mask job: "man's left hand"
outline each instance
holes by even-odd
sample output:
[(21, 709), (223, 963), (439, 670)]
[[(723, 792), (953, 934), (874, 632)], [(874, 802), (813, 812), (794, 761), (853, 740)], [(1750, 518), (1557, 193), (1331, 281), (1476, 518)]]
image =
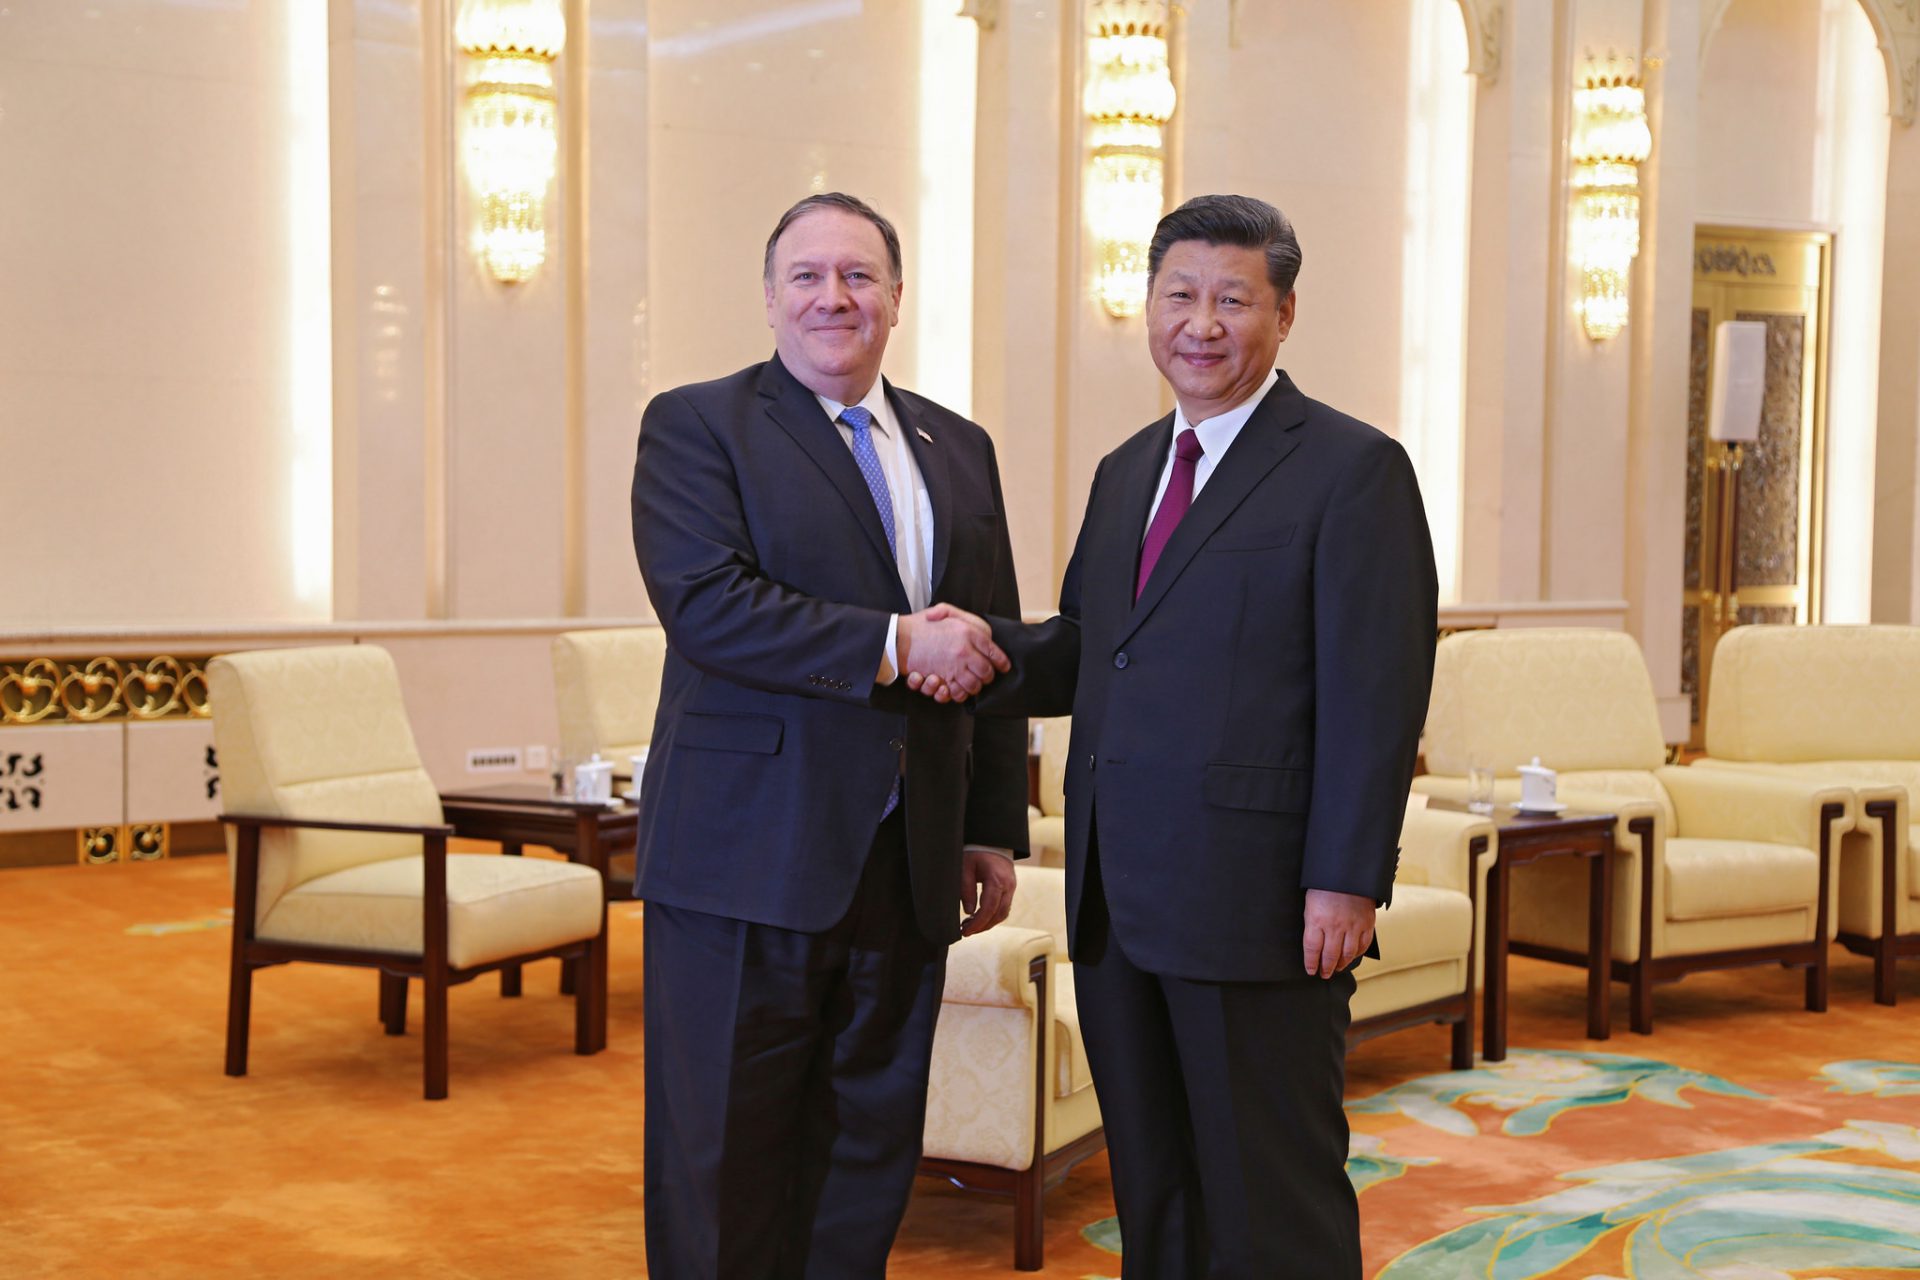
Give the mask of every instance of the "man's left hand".
[(1015, 872), (1012, 860), (1001, 854), (984, 850), (970, 849), (963, 852), (962, 878), (960, 898), (962, 911), (967, 915), (960, 931), (963, 937), (981, 933), (1004, 921), (1009, 913), (1015, 888)]
[(1307, 974), (1330, 979), (1350, 966), (1363, 955), (1373, 939), (1376, 910), (1375, 902), (1367, 897), (1326, 890), (1310, 889), (1306, 893), (1303, 957)]

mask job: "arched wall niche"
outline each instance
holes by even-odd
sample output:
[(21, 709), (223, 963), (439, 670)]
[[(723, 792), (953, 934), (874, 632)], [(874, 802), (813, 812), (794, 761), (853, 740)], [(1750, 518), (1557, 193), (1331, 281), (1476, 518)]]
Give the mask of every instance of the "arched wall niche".
[[(1912, 125), (1920, 108), (1920, 0), (1856, 0), (1869, 18), (1886, 65), (1889, 78), (1889, 115), (1906, 125)], [(1700, 59), (1704, 65), (1709, 44), (1734, 0), (1708, 0), (1701, 31)]]

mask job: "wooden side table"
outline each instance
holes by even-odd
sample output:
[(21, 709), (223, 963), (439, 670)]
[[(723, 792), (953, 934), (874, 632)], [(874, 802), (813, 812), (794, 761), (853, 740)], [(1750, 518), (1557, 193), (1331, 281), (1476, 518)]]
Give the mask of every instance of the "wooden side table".
[[(1588, 1037), (1602, 1041), (1610, 1037), (1610, 992), (1614, 903), (1611, 867), (1617, 814), (1568, 810), (1553, 816), (1528, 816), (1505, 804), (1488, 816), (1498, 831), (1497, 854), (1488, 876), (1483, 1017), (1483, 1059), (1502, 1062), (1507, 1054), (1507, 1031), (1510, 883), (1512, 869), (1550, 856), (1573, 856), (1589, 860)], [(1466, 804), (1433, 798), (1429, 807), (1466, 812)]]
[[(561, 851), (571, 861), (594, 867), (604, 877), (606, 898), (631, 897), (632, 881), (616, 881), (607, 875), (611, 850), (635, 845), (638, 811), (629, 805), (614, 806), (555, 798), (550, 787), (540, 784), (506, 784), (440, 793), (444, 820), (461, 837), (498, 842), (504, 854), (518, 856), (528, 843)], [(520, 966), (510, 966), (501, 970), (501, 994), (510, 997), (522, 994)], [(602, 1002), (606, 1001), (606, 945), (597, 951), (599, 971), (593, 988)], [(575, 990), (570, 966), (562, 971), (562, 993)]]

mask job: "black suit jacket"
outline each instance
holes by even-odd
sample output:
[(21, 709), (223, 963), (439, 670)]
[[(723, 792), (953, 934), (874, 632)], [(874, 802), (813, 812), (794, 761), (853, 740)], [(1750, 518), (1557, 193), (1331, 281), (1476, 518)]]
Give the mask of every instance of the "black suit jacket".
[[(631, 495), (635, 545), (647, 591), (669, 641), (659, 706), (642, 787), (635, 894), (651, 901), (794, 930), (821, 931), (840, 921), (850, 903), (894, 780), (904, 768), (907, 839), (918, 925), (928, 938), (944, 944), (957, 936), (963, 843), (1027, 850), (1025, 724), (1014, 720), (978, 721), (962, 707), (938, 706), (896, 685), (876, 687), (889, 616), (909, 608), (873, 499), (836, 425), (777, 358), (719, 380), (665, 391), (650, 402), (643, 417)], [(931, 402), (887, 385), (887, 395), (923, 473), (934, 519), (933, 598), (979, 612), (1018, 613), (1017, 591), (994, 449), (983, 429)]]
[(1087, 857), (1097, 813), (1097, 853), (1115, 933), (1133, 963), (1149, 971), (1204, 980), (1280, 980), (1304, 976), (1301, 947), (1305, 890), (1318, 887), (1388, 901), (1398, 856), (1398, 839), (1431, 681), (1437, 612), (1436, 572), (1416, 478), (1403, 448), (1381, 432), (1302, 395), (1283, 372), (1209, 477), (1165, 549), (1137, 603), (1132, 594), (1150, 505), (1171, 443), (1172, 415), (1144, 429), (1101, 461), (1063, 585), (1059, 617), (1031, 628), (996, 620), (996, 634), (1017, 668), (991, 688), (983, 708), (1074, 717), (1066, 789), (1070, 933), (1076, 938)]

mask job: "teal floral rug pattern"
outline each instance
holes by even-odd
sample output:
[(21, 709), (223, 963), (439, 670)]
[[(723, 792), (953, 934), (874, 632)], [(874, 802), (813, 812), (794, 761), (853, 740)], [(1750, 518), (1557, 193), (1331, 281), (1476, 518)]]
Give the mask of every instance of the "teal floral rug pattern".
[[(1697, 1155), (1608, 1166), (1565, 1176), (1575, 1186), (1524, 1204), (1472, 1210), (1489, 1216), (1414, 1248), (1381, 1270), (1378, 1280), (1459, 1280), (1463, 1277), (1515, 1280), (1546, 1276), (1592, 1252), (1603, 1236), (1623, 1230), (1624, 1273), (1636, 1280), (1785, 1280), (1808, 1269), (1873, 1268), (1920, 1271), (1920, 1129), (1885, 1123), (1851, 1122), (1809, 1141), (1780, 1142)], [(1861, 1153), (1891, 1158), (1907, 1168), (1848, 1159)], [(1588, 1280), (1619, 1280), (1594, 1273)]]
[(1480, 1106), (1510, 1113), (1500, 1127), (1505, 1135), (1520, 1137), (1543, 1133), (1561, 1114), (1580, 1109), (1618, 1105), (1635, 1098), (1671, 1107), (1691, 1107), (1681, 1095), (1686, 1088), (1726, 1096), (1762, 1100), (1766, 1096), (1718, 1077), (1648, 1059), (1620, 1055), (1563, 1051), (1514, 1052), (1505, 1062), (1425, 1077), (1391, 1088), (1347, 1107), (1349, 1116), (1399, 1114), (1445, 1132), (1471, 1137), (1478, 1129), (1465, 1107)]
[[(1874, 1059), (1840, 1061), (1766, 1081), (1772, 1093), (1671, 1063), (1623, 1054), (1526, 1050), (1501, 1063), (1418, 1078), (1347, 1105), (1354, 1128), (1346, 1170), (1369, 1218), (1398, 1225), (1398, 1232), (1369, 1232), (1369, 1274), (1380, 1280), (1807, 1280), (1920, 1272), (1920, 1108), (1905, 1100), (1920, 1097), (1920, 1064)], [(1117, 1219), (1106, 1218), (1083, 1229), (1082, 1238), (1106, 1254), (1122, 1252)], [(1693, 1114), (1664, 1120), (1637, 1103)], [(1557, 1120), (1580, 1113), (1564, 1136), (1548, 1133)], [(1675, 1154), (1631, 1158), (1656, 1143)], [(1716, 1101), (1704, 1115), (1696, 1104), (1707, 1097)]]
[(1821, 1077), (1831, 1082), (1830, 1091), (1838, 1093), (1884, 1097), (1920, 1096), (1920, 1065), (1876, 1060), (1854, 1060), (1830, 1064), (1821, 1070)]

